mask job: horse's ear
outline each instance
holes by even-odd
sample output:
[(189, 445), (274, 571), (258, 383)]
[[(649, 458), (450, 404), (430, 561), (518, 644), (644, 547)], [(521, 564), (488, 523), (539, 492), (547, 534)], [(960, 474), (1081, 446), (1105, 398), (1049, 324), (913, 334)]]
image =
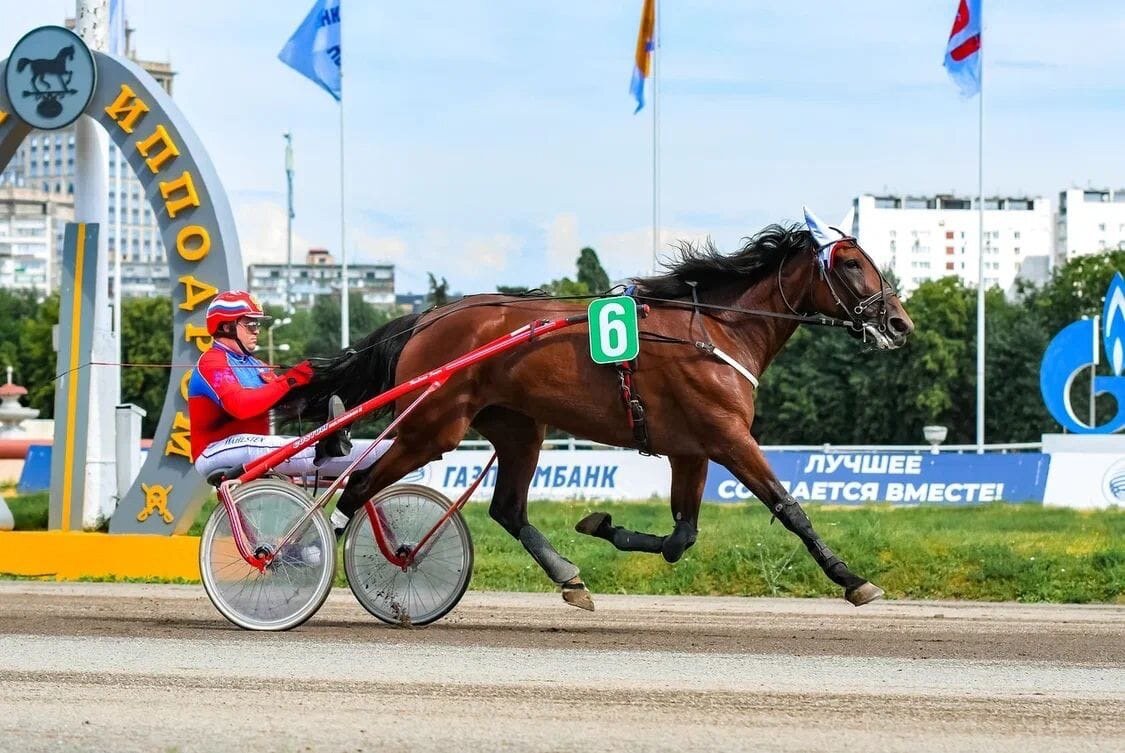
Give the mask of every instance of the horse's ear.
[(803, 208), (806, 224), (818, 247), (822, 247), (831, 244), (839, 239), (833, 231), (827, 224), (822, 222), (807, 206)]
[(853, 205), (848, 211), (843, 219), (838, 225), (833, 228), (846, 237), (854, 237), (855, 235), (853, 228), (855, 216), (855, 209)]

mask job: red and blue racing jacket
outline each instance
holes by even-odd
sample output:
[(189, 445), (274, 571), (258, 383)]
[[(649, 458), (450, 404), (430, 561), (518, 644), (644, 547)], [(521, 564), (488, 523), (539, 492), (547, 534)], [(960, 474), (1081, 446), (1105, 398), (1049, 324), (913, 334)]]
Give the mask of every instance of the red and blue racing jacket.
[(245, 355), (216, 342), (199, 359), (188, 383), (188, 408), (191, 427), (191, 449), (193, 462), (209, 444), (236, 434), (270, 434), (268, 412), (290, 389), (289, 383), (263, 362), (251, 355)]

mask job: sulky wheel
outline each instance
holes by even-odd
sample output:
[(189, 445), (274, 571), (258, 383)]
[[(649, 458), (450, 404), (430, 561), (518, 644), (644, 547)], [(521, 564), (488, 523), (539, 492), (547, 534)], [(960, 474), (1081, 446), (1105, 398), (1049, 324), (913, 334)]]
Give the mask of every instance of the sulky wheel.
[[(316, 510), (303, 529), (298, 531), (264, 570), (260, 571), (242, 558), (237, 549), (225, 507), (220, 503), (207, 521), (200, 541), (200, 567), (202, 580), (208, 596), (222, 615), (243, 629), (276, 631), (287, 630), (302, 624), (320, 608), (330, 591), (335, 573), (336, 555), (334, 535), (322, 512)], [(271, 553), (279, 540), (314, 504), (298, 487), (287, 481), (265, 478), (236, 487), (233, 496), (252, 548)]]
[[(382, 622), (403, 626), (428, 624), (443, 617), (460, 601), (470, 581), (473, 567), (473, 548), (469, 529), (458, 511), (429, 539), (406, 569), (388, 561), (376, 541), (372, 524), (368, 515), (369, 505), (364, 505), (353, 516), (345, 533), (343, 553), (345, 571), (349, 585), (360, 604)], [(372, 500), (387, 537), (386, 543), (392, 552), (402, 553), (412, 550), (449, 509), (451, 502), (438, 492), (423, 486), (400, 485), (387, 488)]]

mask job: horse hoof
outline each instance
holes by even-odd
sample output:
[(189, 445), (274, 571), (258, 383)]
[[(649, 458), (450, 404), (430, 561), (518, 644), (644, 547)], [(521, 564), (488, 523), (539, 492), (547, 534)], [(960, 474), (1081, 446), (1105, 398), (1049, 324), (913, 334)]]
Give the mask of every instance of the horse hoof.
[(595, 512), (586, 516), (576, 524), (575, 529), (577, 532), (592, 536), (598, 536), (599, 531), (605, 526), (610, 525), (611, 518), (609, 514), (597, 512)]
[(858, 607), (884, 597), (884, 590), (870, 582), (865, 582), (862, 584), (852, 589), (847, 590), (845, 594), (846, 600)]
[(591, 595), (585, 584), (581, 580), (576, 579), (561, 585), (563, 601), (573, 606), (589, 611), (594, 611), (594, 603)]

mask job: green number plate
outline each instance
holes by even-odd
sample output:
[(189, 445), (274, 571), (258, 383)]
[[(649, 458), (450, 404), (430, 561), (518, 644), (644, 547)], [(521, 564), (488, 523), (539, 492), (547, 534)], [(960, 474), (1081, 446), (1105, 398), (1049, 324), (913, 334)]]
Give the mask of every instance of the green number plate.
[(637, 309), (635, 299), (630, 296), (618, 296), (607, 298), (596, 299), (590, 303), (588, 310), (589, 320), (590, 350), (592, 360), (599, 364), (608, 364), (635, 359), (639, 352), (639, 339)]

